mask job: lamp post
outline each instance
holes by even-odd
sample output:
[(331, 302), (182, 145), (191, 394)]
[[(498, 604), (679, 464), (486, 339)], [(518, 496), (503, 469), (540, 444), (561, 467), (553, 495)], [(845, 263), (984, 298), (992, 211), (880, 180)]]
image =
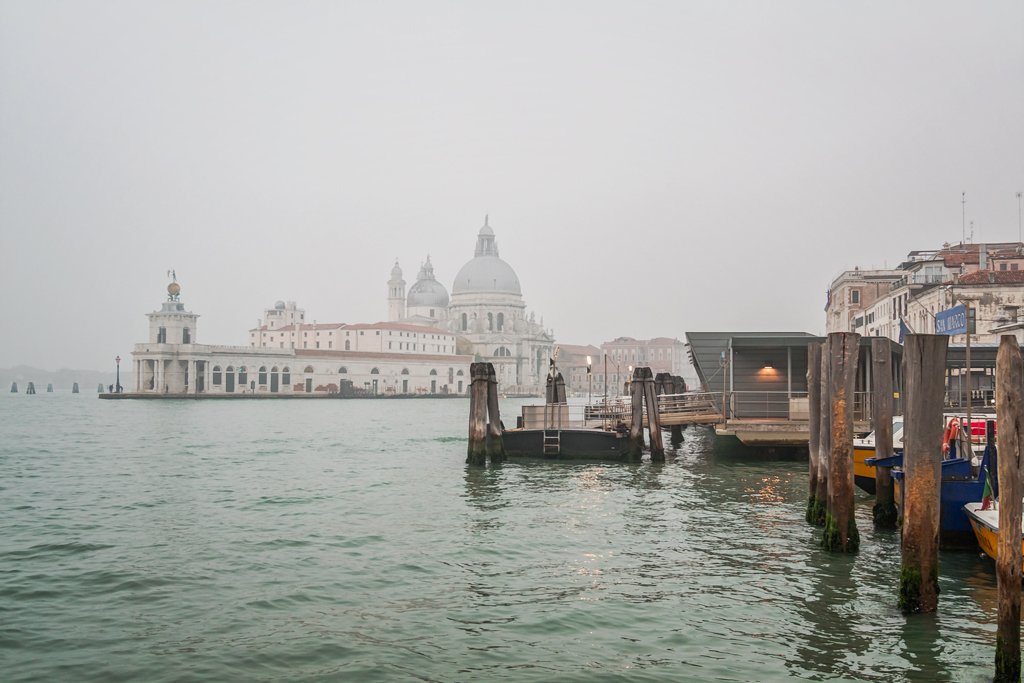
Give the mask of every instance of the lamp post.
[(604, 398), (604, 402), (607, 403), (608, 389), (607, 385), (608, 383), (607, 375), (608, 373), (608, 356), (606, 352), (604, 354), (604, 373), (603, 378)]
[(592, 357), (588, 355), (586, 358), (587, 364), (588, 390), (588, 404), (592, 401)]
[(120, 359), (119, 354), (115, 359), (117, 371), (116, 378), (116, 393), (121, 393), (121, 386), (119, 380), (119, 369)]

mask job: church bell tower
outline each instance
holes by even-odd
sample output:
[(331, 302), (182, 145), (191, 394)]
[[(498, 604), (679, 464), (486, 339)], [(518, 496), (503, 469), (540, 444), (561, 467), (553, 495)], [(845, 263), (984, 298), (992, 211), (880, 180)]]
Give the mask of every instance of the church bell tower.
[(393, 322), (406, 318), (405, 311), (405, 304), (406, 300), (405, 287), (406, 284), (402, 277), (403, 274), (397, 259), (395, 265), (391, 272), (391, 278), (388, 282), (388, 320)]

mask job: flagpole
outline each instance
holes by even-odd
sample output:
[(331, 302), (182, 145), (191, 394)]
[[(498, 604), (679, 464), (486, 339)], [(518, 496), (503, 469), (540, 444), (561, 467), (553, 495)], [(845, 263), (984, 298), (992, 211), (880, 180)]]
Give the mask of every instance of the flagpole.
[(972, 391), (971, 362), (971, 307), (968, 302), (965, 309), (967, 330), (966, 341), (966, 354), (965, 358), (966, 362), (967, 378), (967, 432), (968, 440), (967, 440), (969, 455), (968, 459), (969, 461), (974, 457), (973, 444), (973, 428), (971, 420)]

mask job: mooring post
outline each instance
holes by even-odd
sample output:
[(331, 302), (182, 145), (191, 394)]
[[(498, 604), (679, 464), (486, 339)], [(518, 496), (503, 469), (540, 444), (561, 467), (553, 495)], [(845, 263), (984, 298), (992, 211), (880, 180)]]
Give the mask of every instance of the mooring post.
[(650, 368), (644, 367), (644, 386), (648, 420), (648, 427), (652, 462), (664, 462), (665, 458), (663, 440), (661, 431), (659, 410), (655, 379)]
[(75, 394), (79, 393), (79, 386), (77, 382), (76, 381), (73, 385), (72, 389), (72, 393)]
[(505, 461), (498, 397), (498, 384), (495, 371), (492, 363), (486, 363), (488, 375), (487, 392), (488, 433), (487, 450), (493, 464)]
[(101, 382), (98, 386), (97, 393), (103, 393), (104, 391), (104, 387), (102, 383)]
[(826, 337), (826, 341), (821, 344), (819, 372), (820, 379), (819, 422), (819, 443), (817, 457), (818, 465), (815, 498), (815, 507), (811, 522), (817, 526), (825, 527), (828, 511), (829, 487), (831, 452), (831, 399), (829, 342)]
[(467, 463), (471, 465), (484, 465), (486, 461), (487, 420), (487, 399), (489, 379), (486, 363), (472, 363), (470, 370), (471, 382), (470, 393), (469, 437)]
[(17, 383), (16, 382), (12, 382), (10, 393), (18, 393)]
[[(670, 374), (666, 374), (663, 382), (664, 390), (666, 394), (675, 396), (676, 394), (681, 393), (679, 386), (676, 381), (676, 377)], [(671, 433), (670, 438), (672, 443), (677, 444), (682, 441), (682, 425), (678, 424), (674, 424), (670, 426)], [(673, 401), (676, 401), (678, 406), (678, 398), (673, 398)]]
[(658, 373), (653, 377), (655, 392), (656, 395), (660, 395), (666, 393), (665, 390), (664, 381), (666, 373)]
[(567, 404), (567, 399), (565, 385), (563, 377), (561, 373), (558, 373), (555, 379), (554, 388), (555, 386), (555, 402), (559, 404)]
[(1024, 380), (1024, 365), (1016, 336), (1002, 335), (1000, 341), (996, 364), (996, 404), (998, 428), (997, 436), (999, 500), (998, 518), (999, 524), (996, 564), (998, 607), (994, 683), (1019, 683), (1021, 679), (1021, 660), (1020, 637), (1022, 567), (1022, 542), (1021, 538), (1024, 461), (1024, 396), (1021, 391)]
[(47, 385), (47, 393), (53, 393), (54, 389), (53, 388), (52, 382)]
[(943, 426), (942, 416), (948, 335), (910, 334), (905, 336), (903, 357), (904, 405), (904, 452), (902, 560), (898, 606), (906, 612), (933, 612), (937, 609), (941, 470)]
[(859, 535), (856, 525), (854, 510), (853, 410), (860, 342), (860, 334), (839, 332), (830, 334), (830, 376), (832, 409), (831, 428), (831, 455), (829, 471), (830, 485), (829, 509), (822, 541), (822, 547), (833, 552), (850, 553), (859, 551)]
[(555, 398), (556, 394), (554, 384), (554, 378), (549, 374), (546, 379), (545, 400), (545, 404), (552, 404), (557, 402)]
[(629, 441), (627, 448), (627, 462), (640, 462), (644, 445), (643, 432), (643, 408), (644, 386), (642, 368), (638, 367), (634, 369), (632, 380), (629, 385), (629, 391), (631, 399), (631, 410), (632, 414), (631, 421)]
[[(891, 360), (891, 340), (886, 337), (876, 337), (871, 339), (872, 418), (875, 437), (875, 458), (889, 458), (893, 456), (893, 380)], [(873, 510), (873, 521), (876, 528), (894, 528), (897, 520), (897, 513), (894, 497), (894, 484), (890, 467), (875, 466), (875, 476), (876, 500)]]
[(805, 517), (809, 524), (816, 524), (816, 498), (818, 471), (821, 402), (821, 344), (817, 342), (810, 342), (807, 347), (808, 424), (809, 485), (808, 502)]
[(26, 394), (29, 395), (33, 395), (37, 392), (35, 390), (34, 383), (32, 382), (28, 382), (26, 390)]

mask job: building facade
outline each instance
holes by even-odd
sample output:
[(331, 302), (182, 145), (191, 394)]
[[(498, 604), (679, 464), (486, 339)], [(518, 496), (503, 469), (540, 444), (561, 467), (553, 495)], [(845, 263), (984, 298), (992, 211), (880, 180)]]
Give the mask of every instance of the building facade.
[(304, 323), (304, 310), (282, 302), (265, 312), (262, 324), (250, 332), (249, 346), (206, 345), (197, 343), (197, 315), (187, 311), (178, 298), (180, 288), (174, 282), (160, 311), (149, 313), (149, 341), (136, 345), (133, 354), (133, 392), (141, 393), (196, 394), (233, 393), (284, 393), (425, 394), (466, 393), (471, 357), (457, 355), (455, 335), (437, 328), (391, 322), (355, 325)]

